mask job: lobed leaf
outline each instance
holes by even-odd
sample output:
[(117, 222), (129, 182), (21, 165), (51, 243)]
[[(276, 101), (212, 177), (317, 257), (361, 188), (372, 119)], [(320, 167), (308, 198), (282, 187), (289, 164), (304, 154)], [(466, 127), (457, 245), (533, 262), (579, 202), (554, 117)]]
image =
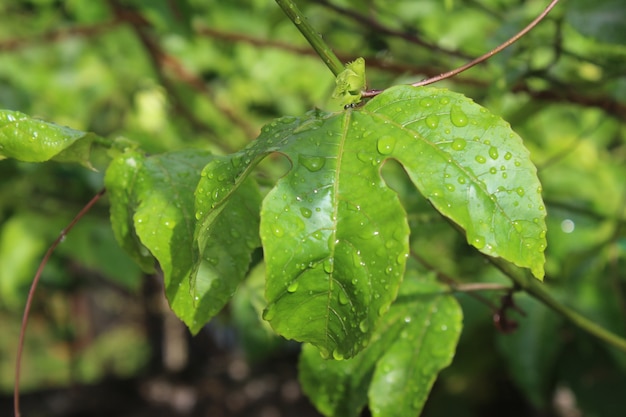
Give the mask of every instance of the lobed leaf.
[(259, 160), (270, 152), (280, 152), (291, 161), (292, 168), (265, 197), (262, 205), (260, 230), (267, 266), (266, 296), (268, 303), (264, 316), (278, 333), (288, 338), (311, 343), (320, 349), (324, 356), (339, 359), (353, 356), (366, 346), (377, 323), (395, 298), (404, 270), (408, 249), (408, 227), (405, 213), (395, 193), (386, 186), (379, 173), (384, 161), (392, 157), (400, 162), (417, 188), (442, 213), (464, 229), (469, 243), (490, 256), (500, 256), (520, 266), (530, 268), (538, 278), (543, 276), (545, 240), (545, 212), (540, 194), (541, 188), (528, 152), (507, 123), (463, 96), (446, 90), (401, 86), (387, 90), (361, 108), (338, 113), (311, 112), (302, 118), (282, 118), (265, 127), (258, 139), (245, 150), (209, 164), (198, 187), (196, 205), (198, 218), (212, 218)]
[(89, 161), (92, 143), (97, 137), (96, 135), (32, 118), (22, 113), (16, 111), (0, 110), (0, 158), (12, 158), (27, 162), (42, 162), (50, 160), (56, 160), (62, 162), (77, 162), (91, 168)]
[[(243, 237), (247, 234), (257, 235), (258, 225), (258, 207), (256, 217), (248, 212), (242, 214), (239, 207), (261, 203), (254, 184), (249, 182), (237, 192), (229, 202), (235, 209), (217, 217), (209, 229), (199, 226), (195, 217), (194, 194), (201, 172), (205, 165), (216, 157), (196, 149), (146, 157), (136, 152), (126, 153), (114, 160), (107, 171), (105, 181), (111, 197), (111, 219), (116, 236), (121, 245), (148, 271), (153, 268), (151, 255), (157, 259), (164, 274), (165, 292), (172, 309), (186, 324), (194, 334), (225, 305), (244, 276), (250, 260), (251, 247), (239, 244), (232, 231), (240, 230)], [(224, 233), (226, 226), (229, 233)]]
[(435, 283), (412, 280), (403, 283), (398, 299), (383, 318), (369, 345), (354, 358), (343, 361), (329, 361), (322, 358), (317, 350), (310, 345), (305, 346), (300, 357), (299, 374), (303, 390), (320, 411), (327, 416), (357, 417), (368, 402), (373, 416), (403, 415), (419, 415), (438, 373), (451, 363), (462, 327), (462, 311), (453, 296), (445, 293), (445, 289)]

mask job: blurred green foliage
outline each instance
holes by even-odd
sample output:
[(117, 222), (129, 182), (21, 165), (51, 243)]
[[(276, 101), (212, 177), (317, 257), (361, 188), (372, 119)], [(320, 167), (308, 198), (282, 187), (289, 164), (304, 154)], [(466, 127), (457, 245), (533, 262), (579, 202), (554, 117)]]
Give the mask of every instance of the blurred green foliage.
[[(212, 1), (108, 1), (4, 0), (0, 6), (0, 106), (113, 139), (129, 137), (151, 153), (195, 147), (221, 154), (240, 149), (257, 135), (261, 125), (280, 115), (300, 115), (314, 107), (335, 110), (330, 97), (335, 84), (332, 76), (273, 2), (256, 0)], [(524, 140), (539, 171), (548, 213), (547, 285), (556, 297), (617, 334), (626, 335), (626, 45), (623, 28), (626, 4), (618, 0), (574, 0), (564, 3), (526, 37), (486, 63), (440, 85), (465, 94), (508, 121)], [(500, 334), (492, 328), (490, 308), (465, 294), (458, 295), (466, 319), (456, 359), (438, 381), (423, 415), (476, 415), (503, 403), (500, 380), (512, 381), (527, 400), (525, 407), (551, 411), (559, 392), (571, 392), (576, 406), (591, 416), (621, 416), (621, 395), (626, 389), (626, 357), (596, 341), (528, 297), (516, 297), (526, 316), (511, 312), (520, 327), (513, 335)], [(368, 86), (376, 89), (413, 81), (453, 68), (499, 44), (520, 29), (546, 5), (544, 1), (489, 0), (471, 1), (317, 1), (300, 1), (304, 13), (345, 62), (364, 55), (368, 66)], [(141, 273), (114, 242), (106, 204), (102, 203), (65, 239), (44, 274), (25, 354), (34, 370), (24, 370), (24, 384), (30, 388), (69, 383), (69, 379), (91, 381), (104, 374), (112, 360), (116, 374), (135, 373), (147, 346), (140, 333), (126, 338), (128, 326), (102, 333), (81, 352), (81, 371), (68, 374), (68, 356), (57, 352), (68, 347), (68, 320), (44, 314), (55, 309), (59, 299), (92, 282), (95, 274), (136, 292), (140, 284)], [(0, 387), (10, 390), (19, 316), (29, 283), (46, 248), (86, 201), (102, 187), (104, 159), (93, 162), (98, 171), (52, 163), (36, 165), (0, 160), (0, 356)], [(384, 174), (411, 212), (411, 251), (426, 262), (412, 268), (467, 282), (508, 282), (504, 276), (475, 254), (415, 190), (397, 165), (384, 166)], [(269, 352), (276, 341), (253, 324), (262, 286), (247, 282), (235, 300), (233, 317), (247, 352)], [(259, 183), (270, 184), (283, 172), (268, 160), (260, 174)], [(498, 294), (486, 296), (497, 305)], [(134, 353), (115, 356), (121, 350)]]

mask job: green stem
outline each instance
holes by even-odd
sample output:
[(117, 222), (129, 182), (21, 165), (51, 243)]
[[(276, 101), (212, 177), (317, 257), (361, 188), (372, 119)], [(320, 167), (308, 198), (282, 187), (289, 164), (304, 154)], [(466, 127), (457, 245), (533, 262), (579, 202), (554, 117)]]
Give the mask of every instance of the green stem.
[(575, 311), (556, 300), (547, 290), (544, 285), (519, 269), (515, 269), (508, 264), (498, 259), (490, 259), (491, 262), (510, 278), (522, 289), (556, 312), (560, 314), (577, 326), (592, 335), (626, 353), (626, 339), (615, 334), (609, 331)]
[(281, 7), (284, 12), (299, 30), (328, 67), (333, 73), (336, 76), (345, 69), (343, 64), (315, 30), (308, 21), (292, 0), (276, 0), (276, 3)]

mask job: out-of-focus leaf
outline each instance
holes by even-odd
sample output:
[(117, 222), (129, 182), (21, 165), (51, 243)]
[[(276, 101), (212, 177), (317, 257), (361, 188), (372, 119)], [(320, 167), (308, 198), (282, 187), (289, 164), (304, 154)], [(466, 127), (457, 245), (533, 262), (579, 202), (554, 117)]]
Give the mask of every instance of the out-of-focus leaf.
[(434, 283), (409, 280), (402, 285), (398, 299), (384, 317), (378, 328), (373, 334), (371, 344), (353, 358), (340, 361), (327, 360), (322, 358), (318, 350), (309, 345), (305, 346), (300, 359), (300, 379), (304, 390), (319, 410), (326, 416), (359, 417), (362, 408), (368, 403), (373, 416), (404, 415), (419, 415), (437, 374), (451, 363), (462, 327), (462, 314), (459, 306), (452, 296), (444, 292), (444, 288)]
[[(217, 214), (209, 221), (197, 221), (195, 216), (194, 195), (203, 167), (215, 157), (207, 152), (195, 150), (188, 150), (147, 157), (133, 151), (119, 156), (107, 170), (106, 183), (111, 195), (111, 217), (116, 236), (121, 245), (149, 272), (152, 265), (150, 253), (157, 259), (164, 274), (166, 296), (172, 309), (187, 325), (193, 333), (198, 332), (207, 321), (218, 312), (230, 298), (247, 270), (251, 252), (258, 244), (258, 207), (260, 198), (253, 182), (248, 181), (231, 197), (229, 209)], [(257, 209), (256, 216), (253, 210), (256, 203)]]
[(626, 45), (626, 32), (624, 29), (624, 23), (626, 20), (626, 3), (621, 0), (572, 0), (568, 2), (566, 16), (567, 21), (578, 31), (584, 35), (589, 36), (604, 42)]
[(62, 162), (77, 162), (89, 167), (92, 142), (96, 139), (96, 135), (32, 118), (20, 112), (5, 110), (0, 110), (0, 159), (9, 157), (28, 162), (44, 162), (52, 159)]
[(519, 319), (519, 328), (511, 334), (499, 335), (498, 344), (500, 350), (506, 359), (512, 376), (520, 388), (524, 391), (535, 406), (542, 408), (546, 406), (552, 392), (552, 376), (555, 370), (556, 357), (561, 350), (564, 343), (560, 330), (563, 319), (549, 308), (525, 294), (520, 294), (515, 297), (515, 304), (525, 312), (525, 316)]

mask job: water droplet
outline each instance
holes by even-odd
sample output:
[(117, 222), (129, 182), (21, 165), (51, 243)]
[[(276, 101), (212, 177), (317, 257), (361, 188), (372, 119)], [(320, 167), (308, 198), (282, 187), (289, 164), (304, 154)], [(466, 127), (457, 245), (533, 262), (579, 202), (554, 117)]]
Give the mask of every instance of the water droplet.
[(442, 97), (440, 100), (440, 104), (445, 105), (446, 105), (450, 102), (449, 98), (445, 97)]
[(262, 315), (263, 319), (267, 321), (271, 321), (275, 316), (276, 312), (276, 308), (272, 305), (270, 306), (268, 306), (264, 311)]
[(427, 116), (425, 120), (426, 126), (432, 129), (433, 129), (437, 128), (439, 123), (439, 117), (436, 115), (432, 114), (428, 116)]
[(497, 169), (495, 167), (491, 167), (489, 171), (491, 174), (495, 174), (497, 173)]
[(456, 150), (457, 151), (463, 150), (465, 148), (467, 143), (465, 139), (461, 138), (456, 138), (452, 143), (452, 149)]
[(485, 238), (481, 236), (475, 236), (472, 241), (472, 245), (478, 249), (481, 249), (485, 247)]
[(367, 333), (367, 332), (369, 329), (369, 324), (366, 318), (359, 322), (359, 328), (362, 333)]
[(463, 127), (467, 125), (468, 123), (468, 117), (463, 111), (460, 106), (454, 105), (453, 105), (450, 112), (450, 118), (453, 124), (458, 127)]
[(455, 186), (452, 184), (446, 184), (445, 186), (447, 190), (451, 192), (455, 191)]
[(333, 258), (329, 258), (323, 262), (323, 268), (326, 273), (330, 274), (333, 272), (334, 268), (334, 262)]
[(332, 355), (334, 359), (339, 361), (344, 359), (344, 355), (337, 349), (335, 349), (332, 354)]
[(340, 290), (338, 300), (341, 305), (345, 305), (348, 304), (349, 300), (349, 299), (345, 292)]
[(312, 215), (312, 211), (309, 209), (305, 207), (301, 207), (300, 210), (301, 213), (303, 217), (308, 218), (310, 218)]
[(431, 98), (426, 97), (428, 98), (423, 98), (420, 102), (420, 103), (422, 106), (427, 108), (432, 106), (434, 104), (434, 100)]
[(516, 190), (516, 193), (521, 197), (523, 197), (525, 194), (525, 192), (523, 188), (522, 187), (518, 187)]
[(490, 157), (494, 160), (498, 159), (499, 154), (497, 148), (493, 146), (491, 146), (488, 152)]
[(510, 152), (506, 152), (504, 156), (505, 161), (506, 160), (510, 160), (512, 158), (512, 154)]
[(380, 138), (379, 138), (377, 142), (377, 149), (381, 154), (385, 155), (390, 154), (393, 152), (396, 142), (396, 140), (392, 137), (388, 136), (384, 136)]
[(277, 237), (282, 237), (284, 234), (284, 230), (281, 226), (277, 225), (274, 225), (272, 229), (272, 233)]
[(384, 305), (380, 307), (378, 311), (379, 316), (381, 316), (385, 314), (388, 311), (389, 307), (389, 306)]
[(475, 158), (475, 159), (477, 162), (482, 164), (486, 162), (486, 158), (485, 157), (481, 155), (477, 155)]
[(297, 15), (294, 19), (294, 23), (297, 25), (301, 24), (302, 22), (300, 17), (298, 16)]
[(396, 261), (398, 264), (403, 265), (408, 257), (408, 253), (404, 253), (397, 256)]
[(364, 162), (368, 162), (372, 161), (373, 157), (371, 154), (363, 151), (359, 151), (357, 154), (357, 158), (361, 161)]
[(459, 184), (465, 184), (466, 182), (466, 178), (461, 176), (457, 178), (457, 180)]
[(325, 164), (326, 159), (322, 157), (316, 156), (303, 155), (299, 155), (298, 159), (300, 164), (304, 166), (308, 171), (314, 172), (319, 171)]
[(294, 281), (287, 287), (287, 291), (290, 293), (294, 293), (298, 289), (299, 285), (299, 282), (298, 281)]

